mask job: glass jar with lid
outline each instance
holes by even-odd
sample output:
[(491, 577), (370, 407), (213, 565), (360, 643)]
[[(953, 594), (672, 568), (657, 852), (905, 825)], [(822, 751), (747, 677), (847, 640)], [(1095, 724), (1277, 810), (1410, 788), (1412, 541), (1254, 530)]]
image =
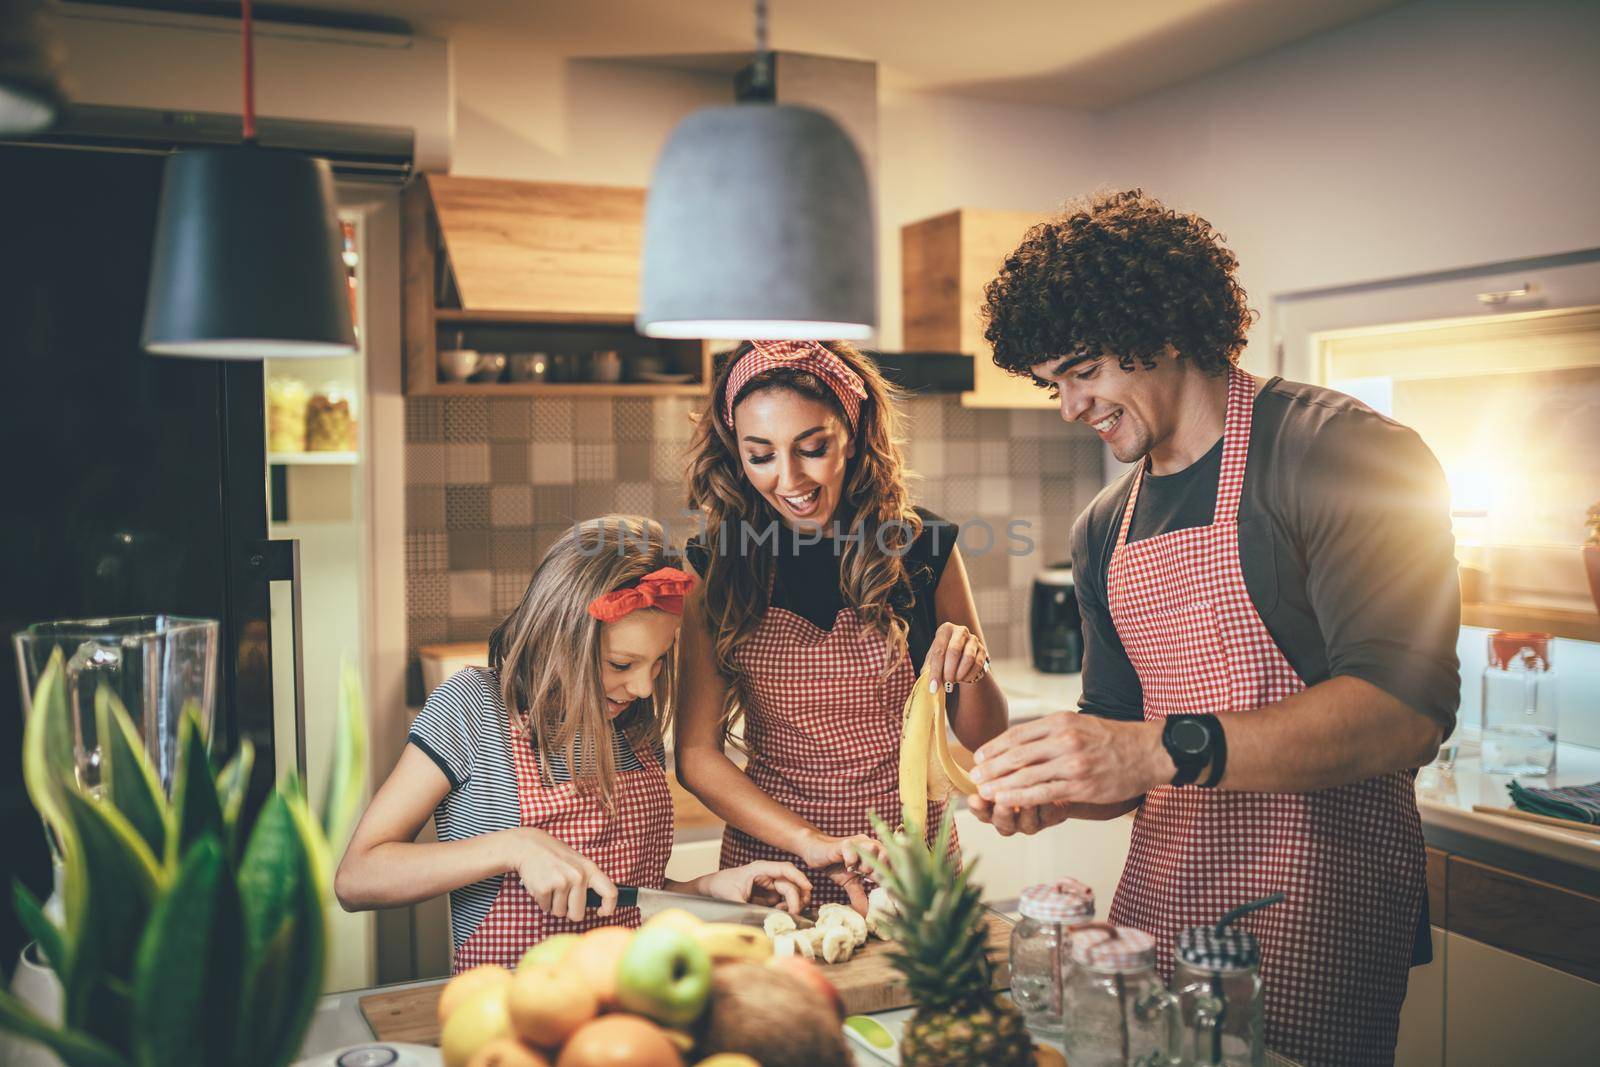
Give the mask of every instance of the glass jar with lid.
[(1021, 918), (1012, 931), (1010, 945), (1011, 993), (1029, 1028), (1042, 1036), (1059, 1037), (1063, 1028), (1062, 987), (1072, 966), (1068, 942), (1072, 930), (1093, 920), (1095, 907), (1093, 889), (1075, 879), (1063, 879), (1056, 882), (1031, 886), (1022, 891), (1019, 902)]
[(1557, 734), (1556, 676), (1550, 661), (1551, 633), (1498, 630), (1488, 636), (1488, 660), (1482, 678), (1481, 733), (1482, 766), (1485, 772), (1525, 776), (1544, 776), (1554, 770)]
[(1239, 927), (1192, 926), (1179, 932), (1174, 957), (1172, 992), (1178, 1001), (1181, 1020), (1181, 1052), (1184, 1064), (1199, 1067), (1261, 1067), (1264, 1061), (1264, 1038), (1263, 987), (1259, 974), (1260, 948), (1257, 938)]
[(1104, 923), (1091, 923), (1072, 932), (1070, 939), (1073, 968), (1066, 980), (1063, 997), (1064, 1019), (1063, 1048), (1071, 1067), (1177, 1067), (1182, 1062), (1179, 1055), (1179, 1016), (1177, 1000), (1166, 990), (1155, 970), (1156, 945), (1152, 936), (1141, 930)]
[(306, 450), (311, 451), (356, 451), (358, 442), (354, 395), (340, 383), (330, 382), (308, 400), (306, 410)]

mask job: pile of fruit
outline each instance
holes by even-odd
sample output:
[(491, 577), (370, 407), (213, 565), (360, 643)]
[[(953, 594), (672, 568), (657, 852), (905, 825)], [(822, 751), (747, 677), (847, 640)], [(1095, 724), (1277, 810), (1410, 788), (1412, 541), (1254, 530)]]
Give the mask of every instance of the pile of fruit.
[(456, 976), (444, 987), (438, 1006), (445, 1067), (803, 1067), (846, 1067), (852, 1062), (841, 1028), (842, 1006), (836, 990), (816, 966), (798, 954), (774, 958), (771, 941), (761, 929), (727, 923), (707, 923), (681, 910), (660, 912), (637, 931), (615, 926), (554, 936), (529, 949), (514, 971), (498, 966), (478, 967)]

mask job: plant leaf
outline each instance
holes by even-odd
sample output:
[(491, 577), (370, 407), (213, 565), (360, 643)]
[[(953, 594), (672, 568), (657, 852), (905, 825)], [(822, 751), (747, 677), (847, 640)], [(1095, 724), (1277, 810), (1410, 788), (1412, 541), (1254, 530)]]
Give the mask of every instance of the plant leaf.
[(67, 1026), (93, 1030), (115, 1048), (125, 1048), (127, 1027), (131, 1022), (131, 1003), (127, 995), (139, 938), (149, 917), (159, 883), (159, 870), (154, 857), (142, 838), (113, 806), (93, 802), (74, 788), (64, 794), (76, 845), (67, 870), (69, 889), (74, 882), (85, 904), (81, 924), (72, 930), (75, 939), (65, 1009)]
[(144, 839), (153, 853), (159, 856), (166, 850), (167, 817), (164, 791), (151, 765), (135, 726), (115, 692), (102, 682), (95, 692), (96, 733), (103, 750), (102, 781), (106, 784), (108, 798)]
[(166, 862), (169, 868), (175, 869), (191, 845), (209, 835), (223, 839), (227, 831), (197, 709), (186, 705), (180, 729), (178, 769), (173, 801), (174, 831), (169, 838)]
[(247, 792), (254, 761), (254, 745), (248, 738), (242, 738), (238, 752), (227, 763), (218, 776), (216, 787), (225, 822), (231, 833), (235, 829)]
[(341, 674), (335, 742), (321, 822), (322, 835), (332, 850), (343, 843), (344, 837), (361, 805), (366, 779), (368, 739), (365, 708), (358, 670), (345, 660), (341, 665)]
[(7, 991), (0, 989), (0, 1029), (37, 1042), (46, 1046), (68, 1067), (130, 1067), (127, 1061), (113, 1049), (85, 1034), (54, 1027), (42, 1020), (23, 1002)]
[[(227, 1001), (238, 1002), (237, 946), (238, 918), (233, 888), (221, 841), (214, 835), (207, 835), (188, 849), (171, 887), (155, 907), (139, 945), (133, 993), (135, 1023), (133, 1032), (136, 1063), (144, 1067), (164, 1067), (169, 1064), (226, 1062), (207, 1055), (207, 1044), (216, 1040), (209, 1030), (218, 1021), (214, 1014)], [(218, 958), (219, 944), (233, 940), (235, 950)]]
[(323, 979), (327, 933), (323, 900), (315, 867), (315, 831), (304, 800), (289, 778), (268, 801), (258, 819), (240, 869), (240, 900), (244, 917), (246, 986), (236, 1055), (239, 1061), (275, 1065), (290, 1061), (296, 1052), (315, 1007)]
[(38, 899), (19, 878), (13, 881), (13, 896), (14, 908), (25, 931), (37, 944), (48, 966), (60, 976), (63, 972), (66, 959), (65, 945), (62, 933), (45, 915)]
[(42, 817), (60, 833), (70, 832), (70, 824), (65, 811), (64, 793), (76, 782), (77, 767), (67, 698), (63, 656), (59, 648), (51, 657), (34, 690), (31, 712), (25, 725), (23, 766), (25, 783), (31, 800)]

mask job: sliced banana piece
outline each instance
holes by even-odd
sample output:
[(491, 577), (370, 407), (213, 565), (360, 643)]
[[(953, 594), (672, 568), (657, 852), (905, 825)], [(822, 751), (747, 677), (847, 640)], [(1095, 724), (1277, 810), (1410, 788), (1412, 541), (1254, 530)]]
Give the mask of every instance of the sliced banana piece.
[(779, 911), (766, 916), (763, 922), (763, 929), (767, 935), (775, 940), (778, 936), (796, 929), (796, 924), (793, 917), (788, 913)]
[(854, 946), (858, 947), (866, 942), (868, 935), (868, 927), (865, 918), (849, 906), (840, 904), (823, 904), (819, 910), (817, 925), (824, 928), (843, 928), (849, 931), (852, 937)]
[(853, 934), (850, 930), (841, 926), (834, 926), (827, 929), (823, 937), (821, 956), (829, 964), (847, 961), (853, 953), (856, 946)]

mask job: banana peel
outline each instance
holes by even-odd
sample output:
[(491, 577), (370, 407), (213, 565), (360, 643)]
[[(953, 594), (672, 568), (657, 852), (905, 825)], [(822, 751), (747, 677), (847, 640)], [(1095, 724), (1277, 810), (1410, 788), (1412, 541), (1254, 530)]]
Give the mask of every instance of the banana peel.
[(905, 704), (899, 762), (899, 793), (905, 813), (920, 826), (926, 821), (929, 800), (943, 800), (954, 794), (973, 795), (978, 789), (965, 769), (958, 764), (951, 753), (948, 739), (949, 729), (945, 691), (939, 685), (930, 693), (929, 676), (925, 671), (917, 680)]
[(732, 923), (710, 922), (688, 930), (715, 963), (748, 961), (761, 964), (773, 956), (773, 943), (762, 928)]

